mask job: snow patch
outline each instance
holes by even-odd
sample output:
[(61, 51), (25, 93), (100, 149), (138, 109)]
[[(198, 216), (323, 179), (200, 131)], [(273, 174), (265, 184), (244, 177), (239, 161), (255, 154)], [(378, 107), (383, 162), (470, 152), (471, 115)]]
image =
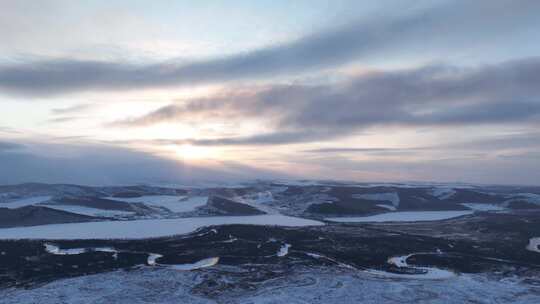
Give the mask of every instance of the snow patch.
[(283, 244), (277, 253), (278, 258), (279, 257), (283, 257), (289, 254), (289, 248), (293, 247), (289, 244), (284, 244), (284, 246)]
[(207, 202), (208, 198), (207, 196), (196, 196), (190, 197), (182, 196), (160, 195), (151, 195), (149, 196), (144, 196), (132, 198), (123, 198), (109, 197), (106, 199), (131, 203), (142, 203), (148, 206), (159, 207), (165, 208), (175, 213), (188, 212), (195, 210), (198, 207), (204, 206)]
[(155, 253), (150, 253), (147, 259), (147, 264), (151, 266), (155, 266), (158, 265), (157, 262), (158, 259), (162, 257), (163, 257), (163, 255)]
[(473, 214), (473, 211), (408, 211), (406, 212), (392, 212), (362, 217), (340, 217), (326, 218), (326, 220), (336, 222), (405, 222), (428, 221), (435, 221), (442, 220)]
[[(417, 270), (421, 273), (407, 274), (395, 273), (380, 271), (373, 270), (369, 270), (371, 273), (385, 276), (386, 277), (414, 278), (419, 279), (445, 279), (450, 278), (456, 276), (454, 272), (442, 269), (431, 267), (419, 267), (407, 264), (407, 259), (414, 255), (421, 254), (434, 254), (432, 253), (412, 253), (407, 255), (401, 256), (390, 257), (386, 262), (399, 268), (407, 268)], [(440, 254), (442, 253), (439, 249), (435, 254)]]
[(245, 196), (235, 197), (234, 200), (240, 203), (246, 204), (267, 214), (278, 214), (278, 211), (264, 204), (272, 202), (274, 200), (271, 192), (267, 191), (268, 192), (260, 192), (253, 195), (249, 195)]
[(527, 250), (535, 252), (540, 253), (540, 237), (534, 237), (536, 238), (531, 238), (529, 241), (529, 243), (526, 248)]
[(100, 247), (80, 248), (60, 249), (57, 245), (50, 243), (45, 243), (44, 245), (46, 252), (56, 255), (76, 255), (88, 252), (98, 252), (117, 253), (117, 250), (111, 247)]
[(377, 204), (376, 206), (384, 208), (391, 211), (395, 211), (398, 209), (395, 207), (390, 205), (382, 204)]
[(443, 187), (437, 187), (431, 189), (430, 194), (435, 197), (436, 197), (441, 200), (444, 200), (449, 198), (455, 194), (456, 194), (456, 192), (453, 188)]
[(185, 271), (193, 270), (210, 267), (216, 265), (219, 261), (219, 257), (213, 257), (205, 259), (204, 259), (194, 263), (190, 264), (186, 264), (166, 265), (161, 265), (171, 269)]

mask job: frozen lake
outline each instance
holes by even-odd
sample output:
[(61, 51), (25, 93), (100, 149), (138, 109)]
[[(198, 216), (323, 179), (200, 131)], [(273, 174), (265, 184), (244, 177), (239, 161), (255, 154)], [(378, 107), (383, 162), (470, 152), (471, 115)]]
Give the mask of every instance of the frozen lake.
[(326, 220), (336, 222), (405, 222), (428, 221), (432, 221), (443, 220), (462, 216), (471, 214), (475, 211), (408, 211), (404, 212), (392, 212), (362, 217), (338, 217), (326, 218)]
[(206, 226), (236, 224), (283, 226), (289, 226), (294, 227), (324, 225), (322, 222), (300, 218), (292, 217), (281, 215), (258, 215), (256, 216), (233, 216), (205, 217), (170, 219), (143, 220), (123, 221), (111, 221), (76, 223), (47, 225), (27, 227), (8, 228), (0, 229), (0, 239), (46, 239), (50, 240), (71, 239), (137, 239), (161, 237), (189, 233)]

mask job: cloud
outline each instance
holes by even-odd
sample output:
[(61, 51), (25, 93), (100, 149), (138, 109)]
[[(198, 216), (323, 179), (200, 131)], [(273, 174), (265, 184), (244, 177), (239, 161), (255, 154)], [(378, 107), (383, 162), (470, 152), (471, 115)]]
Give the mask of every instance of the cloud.
[(11, 142), (0, 142), (0, 184), (9, 184), (27, 182), (65, 183), (92, 184), (125, 184), (150, 182), (183, 183), (216, 182), (226, 182), (243, 181), (255, 178), (270, 178), (283, 177), (287, 175), (259, 169), (231, 162), (217, 165), (211, 168), (206, 166), (185, 163), (134, 150), (107, 145), (89, 143), (71, 144), (56, 144), (36, 142), (15, 143)]
[(311, 34), (294, 41), (225, 57), (180, 63), (173, 61), (155, 64), (135, 64), (99, 61), (83, 61), (63, 59), (18, 64), (0, 67), (0, 88), (5, 93), (41, 96), (99, 89), (121, 90), (218, 82), (234, 80), (248, 80), (294, 74), (346, 64), (358, 59), (367, 59), (397, 48), (402, 52), (413, 50), (466, 48), (468, 44), (472, 47), (483, 42), (497, 43), (503, 33), (510, 33), (539, 24), (536, 12), (540, 10), (540, 2), (532, 0), (521, 0), (517, 5), (514, 1), (500, 0), (474, 2), (462, 0), (443, 2), (428, 8), (407, 10), (398, 14), (378, 16), (369, 20), (363, 20), (339, 28)]
[(117, 126), (138, 127), (164, 122), (195, 119), (201, 121), (229, 121), (249, 119), (264, 121), (273, 127), (274, 133), (238, 137), (188, 140), (191, 144), (204, 145), (259, 145), (317, 141), (346, 136), (363, 129), (385, 126), (414, 127), (446, 127), (470, 125), (536, 124), (540, 118), (540, 58), (530, 58), (470, 68), (435, 65), (403, 70), (373, 72), (355, 77), (343, 83), (317, 86), (291, 85), (268, 86), (256, 92), (223, 94), (212, 98), (187, 100), (166, 106), (142, 116), (116, 122)]
[(62, 108), (56, 108), (51, 110), (52, 114), (57, 115), (76, 114), (82, 112), (84, 112), (95, 107), (97, 105), (93, 104), (79, 104), (71, 106)]
[(428, 148), (419, 147), (417, 148), (356, 148), (334, 147), (329, 147), (325, 148), (311, 149), (300, 151), (304, 153), (321, 154), (356, 154), (381, 155), (405, 155), (414, 153), (418, 151), (430, 149)]

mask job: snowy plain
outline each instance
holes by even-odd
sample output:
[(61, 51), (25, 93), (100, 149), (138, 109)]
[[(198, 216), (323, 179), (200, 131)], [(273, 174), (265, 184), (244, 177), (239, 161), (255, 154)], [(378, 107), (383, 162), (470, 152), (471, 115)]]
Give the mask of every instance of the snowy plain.
[(208, 198), (207, 196), (194, 196), (190, 197), (182, 196), (160, 195), (151, 195), (149, 196), (144, 196), (132, 198), (123, 198), (109, 197), (106, 199), (131, 203), (142, 203), (149, 206), (162, 207), (176, 213), (185, 212), (189, 212), (194, 210), (198, 207), (204, 206), (207, 202)]

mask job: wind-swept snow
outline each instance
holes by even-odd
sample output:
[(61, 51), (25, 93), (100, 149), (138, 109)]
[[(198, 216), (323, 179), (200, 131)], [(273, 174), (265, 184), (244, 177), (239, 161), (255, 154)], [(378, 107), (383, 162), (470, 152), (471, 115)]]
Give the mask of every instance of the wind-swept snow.
[(31, 197), (17, 200), (6, 203), (2, 203), (0, 204), (0, 208), (4, 208), (13, 209), (34, 205), (48, 201), (51, 199), (51, 196), (34, 196), (36, 197)]
[(57, 239), (138, 239), (160, 237), (189, 233), (206, 226), (235, 224), (286, 226), (298, 227), (301, 226), (313, 226), (324, 225), (322, 222), (300, 218), (281, 215), (257, 215), (255, 216), (237, 216), (205, 217), (170, 219), (165, 219), (122, 221), (111, 221), (76, 223), (47, 225), (27, 227), (8, 228), (0, 229), (0, 239), (48, 239), (52, 240)]
[(142, 203), (149, 206), (162, 207), (168, 209), (173, 212), (177, 213), (184, 212), (189, 212), (194, 210), (198, 207), (203, 206), (207, 203), (208, 197), (206, 196), (195, 196), (191, 197), (181, 196), (159, 195), (152, 195), (148, 196), (144, 196), (132, 198), (124, 198), (108, 197), (107, 199), (126, 202), (131, 203)]
[[(454, 272), (442, 269), (430, 267), (419, 267), (407, 264), (407, 259), (414, 255), (421, 254), (426, 254), (426, 253), (413, 253), (403, 256), (398, 256), (389, 258), (386, 262), (399, 268), (408, 268), (417, 270), (421, 272), (412, 274), (402, 273), (404, 274), (398, 273), (388, 272), (371, 270), (367, 271), (373, 274), (389, 277), (416, 278), (417, 279), (445, 279), (453, 277), (456, 275)], [(440, 251), (436, 253), (436, 254), (440, 254)], [(434, 253), (427, 253), (430, 254)]]
[(353, 194), (352, 197), (355, 198), (368, 200), (381, 201), (387, 201), (391, 202), (394, 207), (398, 207), (400, 202), (399, 195), (395, 192), (389, 192), (385, 193), (365, 194)]
[(282, 257), (286, 256), (289, 252), (289, 248), (292, 247), (290, 244), (286, 244), (282, 245), (277, 254), (278, 257)]
[(529, 243), (526, 248), (527, 250), (540, 253), (540, 237), (534, 237), (536, 238), (531, 238), (529, 241)]
[(191, 264), (186, 264), (166, 265), (162, 265), (160, 266), (165, 266), (172, 269), (186, 271), (193, 270), (210, 267), (216, 265), (219, 261), (219, 257), (213, 257), (211, 258), (207, 258)]
[(216, 265), (219, 261), (219, 257), (214, 257), (201, 260), (194, 263), (182, 264), (161, 264), (157, 263), (157, 260), (164, 256), (160, 254), (150, 253), (147, 259), (147, 264), (151, 266), (158, 266), (165, 267), (170, 269), (186, 271), (210, 267)]
[(395, 211), (397, 210), (396, 207), (390, 205), (382, 204), (377, 204), (376, 206), (384, 208), (391, 211)]
[(424, 270), (427, 272), (425, 273), (412, 274), (400, 273), (389, 272), (371, 269), (363, 271), (369, 274), (381, 277), (390, 278), (413, 279), (428, 279), (435, 280), (448, 279), (456, 276), (456, 274), (450, 271), (445, 270), (436, 268), (418, 267), (413, 268), (420, 270)]
[(392, 212), (362, 217), (340, 217), (326, 218), (326, 220), (336, 222), (404, 222), (427, 221), (432, 221), (443, 220), (462, 216), (471, 214), (475, 211), (409, 211), (405, 212)]
[[(465, 274), (445, 280), (434, 280), (427, 283), (409, 279), (390, 279), (386, 277), (348, 270), (336, 271), (333, 267), (304, 269), (300, 271), (293, 268), (284, 274), (256, 285), (256, 290), (250, 289), (227, 288), (242, 279), (236, 279), (239, 274), (226, 272), (215, 275), (209, 270), (204, 276), (198, 273), (183, 271), (174, 271), (166, 268), (160, 269), (149, 269), (145, 267), (128, 271), (115, 271), (59, 280), (46, 284), (39, 284), (33, 288), (1, 289), (0, 296), (3, 304), (46, 304), (69, 303), (85, 304), (104, 303), (127, 304), (156, 302), (164, 304), (243, 303), (288, 303), (292, 304), (303, 303), (323, 304), (379, 303), (390, 304), (413, 303), (434, 303), (457, 304), (465, 303), (534, 304), (540, 303), (540, 295), (537, 287), (527, 284), (519, 278), (508, 278), (501, 280), (490, 274)], [(205, 281), (218, 284), (200, 284)], [(213, 297), (204, 296), (210, 293)]]

